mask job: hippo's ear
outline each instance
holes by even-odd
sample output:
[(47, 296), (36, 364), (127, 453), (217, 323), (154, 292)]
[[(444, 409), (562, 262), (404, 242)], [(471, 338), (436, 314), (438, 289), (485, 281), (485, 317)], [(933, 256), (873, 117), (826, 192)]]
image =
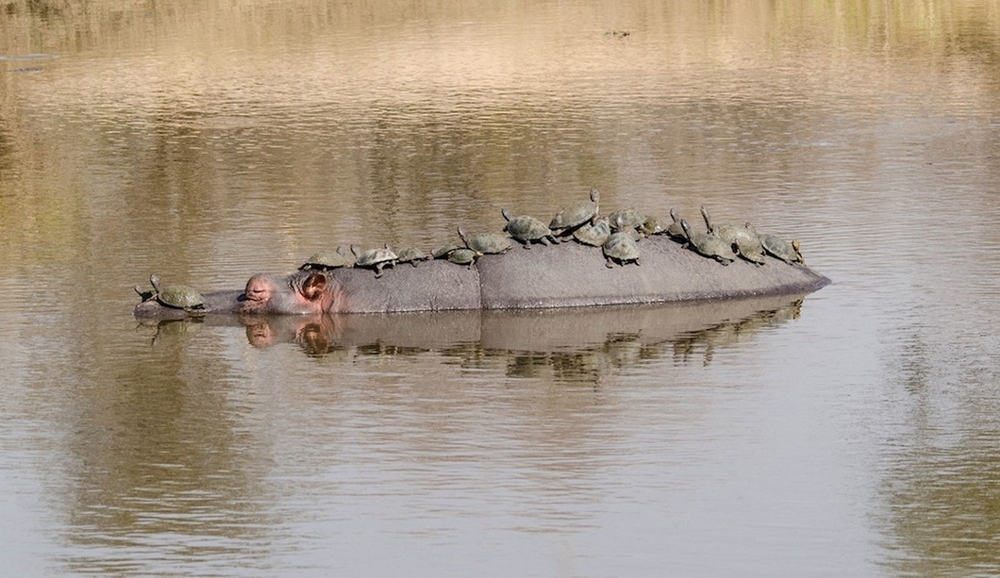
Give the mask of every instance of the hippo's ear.
[(302, 285), (302, 294), (308, 301), (314, 301), (321, 298), (327, 285), (327, 280), (325, 275), (320, 272), (314, 272), (306, 278)]

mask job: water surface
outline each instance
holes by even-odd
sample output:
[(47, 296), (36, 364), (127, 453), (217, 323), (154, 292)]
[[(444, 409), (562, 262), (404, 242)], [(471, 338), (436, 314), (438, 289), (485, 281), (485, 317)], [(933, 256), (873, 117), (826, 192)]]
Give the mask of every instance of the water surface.
[[(447, 575), (546, 576), (743, 575), (990, 575), (1000, 573), (995, 541), (1000, 500), (998, 339), (1000, 244), (997, 182), (1000, 175), (1000, 5), (996, 2), (619, 2), (435, 2), (418, 4), (305, 2), (45, 3), (13, 0), (0, 9), (0, 405), (0, 558), (19, 575)], [(545, 217), (593, 188), (600, 188), (605, 209), (633, 205), (664, 216), (671, 207), (692, 216), (703, 203), (717, 216), (801, 240), (808, 263), (835, 283), (806, 298), (722, 305), (494, 315), (461, 314), (141, 325), (132, 318), (133, 286), (154, 273), (207, 290), (237, 288), (255, 271), (287, 271), (317, 249), (339, 245), (414, 244), (429, 249), (456, 239), (454, 229), (499, 230), (501, 207)]]

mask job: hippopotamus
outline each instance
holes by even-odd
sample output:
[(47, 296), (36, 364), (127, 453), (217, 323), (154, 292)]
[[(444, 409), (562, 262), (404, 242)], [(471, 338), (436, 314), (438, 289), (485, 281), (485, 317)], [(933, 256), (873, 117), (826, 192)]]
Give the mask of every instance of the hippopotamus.
[(472, 268), (441, 260), (426, 261), (418, 267), (394, 267), (378, 278), (369, 269), (343, 268), (324, 271), (298, 271), (288, 274), (256, 274), (250, 277), (244, 289), (204, 293), (205, 308), (195, 312), (165, 307), (153, 299), (143, 300), (134, 310), (135, 317), (171, 319), (195, 315), (240, 314), (382, 313), (427, 311), (529, 309), (662, 303), (808, 293), (826, 286), (831, 280), (800, 264), (790, 264), (771, 258), (762, 266), (739, 260), (727, 266), (701, 256), (666, 237), (654, 236), (640, 241), (641, 265), (629, 264), (609, 268), (600, 249), (570, 242), (548, 246), (536, 245), (531, 250), (515, 249), (502, 254), (482, 256)]

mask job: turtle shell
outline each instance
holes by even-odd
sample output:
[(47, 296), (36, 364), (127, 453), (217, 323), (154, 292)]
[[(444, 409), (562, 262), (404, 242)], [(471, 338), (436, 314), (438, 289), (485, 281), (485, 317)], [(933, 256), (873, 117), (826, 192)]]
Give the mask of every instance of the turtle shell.
[(719, 238), (737, 248), (737, 252), (742, 258), (759, 265), (765, 264), (765, 251), (757, 233), (749, 223), (742, 226), (729, 224), (719, 225), (715, 227), (713, 231)]
[(706, 233), (697, 233), (691, 230), (690, 226), (687, 221), (682, 219), (681, 222), (683, 229), (689, 240), (689, 246), (695, 251), (703, 256), (715, 259), (724, 265), (726, 265), (735, 260), (735, 255), (730, 244), (710, 232)]
[(408, 247), (401, 250), (397, 254), (399, 264), (400, 263), (410, 263), (415, 267), (417, 266), (417, 262), (431, 258), (420, 250), (414, 247)]
[(614, 211), (608, 216), (609, 224), (614, 231), (625, 231), (630, 229), (634, 230), (640, 228), (646, 220), (646, 215), (633, 208), (625, 208)]
[(383, 267), (393, 267), (399, 257), (386, 245), (382, 248), (372, 249), (359, 253), (355, 246), (350, 247), (356, 258), (355, 267), (370, 268), (375, 270), (375, 277), (378, 278), (383, 274)]
[(499, 254), (505, 252), (511, 248), (511, 241), (507, 236), (497, 233), (482, 233), (466, 236), (460, 227), (458, 232), (467, 248), (482, 254)]
[(583, 244), (598, 247), (602, 247), (608, 240), (612, 232), (606, 219), (600, 218), (592, 225), (586, 224), (574, 231), (573, 236), (575, 240)]
[(565, 208), (554, 216), (549, 225), (549, 229), (562, 231), (578, 227), (589, 221), (593, 220), (597, 215), (599, 211), (599, 191), (593, 189), (590, 196), (591, 201), (578, 203)]
[(639, 228), (639, 231), (646, 236), (663, 234), (667, 231), (662, 226), (658, 218), (654, 216), (647, 216), (647, 217)]
[(789, 264), (798, 263), (804, 264), (804, 260), (801, 254), (798, 242), (796, 241), (789, 242), (774, 235), (766, 234), (760, 236), (763, 248), (769, 254)]
[(524, 243), (528, 243), (532, 241), (539, 241), (544, 244), (548, 243), (549, 239), (552, 235), (552, 230), (541, 221), (536, 218), (527, 215), (514, 217), (504, 208), (501, 213), (507, 221), (504, 231), (508, 232), (515, 240)]
[(395, 261), (399, 258), (387, 245), (383, 248), (379, 248), (367, 250), (359, 254), (352, 245), (352, 250), (355, 254), (357, 258), (354, 266), (361, 267), (374, 267), (379, 264), (384, 264)]
[(450, 253), (458, 249), (464, 248), (458, 245), (448, 244), (440, 247), (432, 252), (431, 257), (434, 259), (447, 259)]
[(450, 262), (462, 265), (467, 265), (471, 268), (479, 257), (483, 254), (481, 253), (469, 248), (457, 248), (447, 253), (447, 258)]
[(155, 291), (154, 296), (159, 303), (167, 307), (189, 311), (193, 311), (200, 310), (205, 308), (204, 298), (199, 292), (192, 288), (184, 285), (163, 285), (157, 275), (151, 275), (150, 281)]
[(350, 262), (344, 253), (342, 248), (338, 246), (337, 251), (319, 251), (308, 258), (303, 265), (299, 267), (299, 270), (317, 270), (321, 271), (350, 266)]
[(607, 266), (612, 267), (614, 262), (623, 265), (629, 262), (635, 262), (638, 266), (639, 252), (638, 247), (634, 239), (626, 233), (621, 232), (611, 234), (606, 242), (603, 246), (603, 252), (607, 260)]

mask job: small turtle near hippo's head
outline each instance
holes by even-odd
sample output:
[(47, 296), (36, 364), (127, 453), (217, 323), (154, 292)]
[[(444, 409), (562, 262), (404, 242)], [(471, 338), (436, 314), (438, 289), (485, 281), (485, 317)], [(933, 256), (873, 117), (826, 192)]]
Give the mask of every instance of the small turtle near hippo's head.
[(298, 269), (304, 271), (313, 270), (324, 271), (344, 267), (350, 267), (350, 262), (342, 247), (338, 246), (336, 252), (324, 251), (318, 252), (309, 257), (303, 265)]
[(632, 262), (639, 266), (639, 252), (637, 244), (631, 235), (626, 232), (618, 232), (610, 235), (603, 247), (603, 252), (607, 260), (606, 266), (611, 269), (615, 263), (622, 265)]
[(397, 263), (410, 263), (413, 267), (417, 267), (418, 262), (421, 261), (431, 259), (431, 257), (422, 252), (420, 249), (413, 247), (407, 247), (397, 252)]
[(462, 240), (466, 247), (482, 254), (498, 254), (506, 252), (512, 246), (510, 240), (507, 236), (497, 233), (481, 233), (470, 235), (466, 235), (461, 226), (457, 230), (459, 236)]
[(204, 297), (197, 291), (190, 287), (182, 285), (163, 285), (159, 277), (153, 273), (150, 277), (150, 283), (153, 288), (153, 292), (144, 292), (137, 285), (134, 290), (145, 300), (156, 299), (161, 305), (194, 313), (202, 313), (206, 312)]
[(558, 241), (553, 235), (553, 231), (541, 221), (533, 217), (525, 215), (515, 217), (506, 209), (502, 209), (501, 214), (507, 222), (505, 226), (504, 231), (508, 232), (515, 240), (523, 244), (524, 248), (529, 249), (532, 242), (538, 242), (544, 245), (548, 245), (551, 243), (558, 243)]
[(353, 244), (350, 249), (356, 258), (355, 267), (370, 268), (375, 270), (375, 277), (378, 278), (382, 276), (384, 267), (392, 267), (398, 259), (398, 256), (390, 249), (388, 244), (385, 244), (384, 248), (371, 249), (360, 253)]
[(800, 245), (798, 241), (794, 240), (790, 242), (784, 240), (776, 236), (768, 234), (765, 234), (760, 236), (763, 247), (767, 253), (789, 264), (798, 263), (805, 265), (805, 262), (800, 250)]
[(735, 260), (735, 254), (730, 243), (729, 244), (710, 232), (702, 233), (693, 231), (686, 220), (681, 219), (681, 225), (689, 240), (689, 246), (698, 253), (706, 257), (712, 258), (724, 265), (727, 265)]
[(561, 235), (569, 235), (577, 228), (588, 222), (593, 224), (599, 213), (599, 200), (600, 194), (597, 189), (591, 189), (590, 202), (582, 202), (565, 208), (555, 215), (549, 224), (549, 228)]

